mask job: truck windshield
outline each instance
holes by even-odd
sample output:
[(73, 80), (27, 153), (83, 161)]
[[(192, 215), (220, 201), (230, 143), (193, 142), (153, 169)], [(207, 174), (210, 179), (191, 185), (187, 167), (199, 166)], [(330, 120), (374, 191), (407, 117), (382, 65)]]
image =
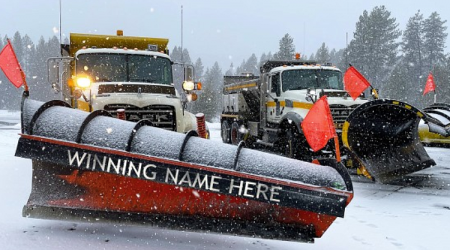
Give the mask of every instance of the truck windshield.
[(172, 68), (170, 60), (166, 58), (153, 56), (143, 55), (121, 54), (105, 54), (98, 53), (94, 54), (84, 54), (78, 55), (76, 63), (76, 71), (77, 75), (88, 75), (95, 82), (144, 82), (164, 84), (169, 84), (173, 83), (172, 76)]
[(342, 76), (341, 72), (333, 70), (315, 69), (301, 69), (297, 70), (287, 70), (283, 71), (281, 79), (282, 83), (282, 91), (293, 90), (298, 90), (312, 88), (334, 89), (343, 90), (343, 85)]

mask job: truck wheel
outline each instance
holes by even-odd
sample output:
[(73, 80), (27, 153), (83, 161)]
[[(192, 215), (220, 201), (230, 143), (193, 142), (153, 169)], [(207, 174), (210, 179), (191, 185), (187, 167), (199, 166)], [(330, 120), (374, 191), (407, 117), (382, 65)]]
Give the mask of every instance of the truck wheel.
[(242, 135), (239, 131), (239, 127), (240, 127), (238, 123), (237, 122), (233, 122), (231, 127), (231, 131), (230, 135), (231, 143), (234, 145), (238, 145), (238, 144), (242, 139)]
[(294, 129), (296, 130), (295, 128), (291, 127), (287, 129), (284, 136), (281, 141), (280, 148), (281, 148), (281, 152), (287, 157), (291, 158), (295, 158), (295, 151), (297, 144), (296, 136), (297, 137), (298, 137), (298, 133), (295, 133)]
[(230, 124), (225, 120), (224, 120), (221, 125), (221, 135), (223, 143), (230, 143)]
[(283, 137), (281, 138), (280, 145), (279, 145), (281, 153), (287, 157), (297, 159), (301, 159), (308, 158), (309, 153), (307, 148), (304, 147), (304, 143), (302, 143), (302, 141), (303, 135), (300, 134), (298, 130), (295, 126), (291, 126), (287, 128), (285, 133)]

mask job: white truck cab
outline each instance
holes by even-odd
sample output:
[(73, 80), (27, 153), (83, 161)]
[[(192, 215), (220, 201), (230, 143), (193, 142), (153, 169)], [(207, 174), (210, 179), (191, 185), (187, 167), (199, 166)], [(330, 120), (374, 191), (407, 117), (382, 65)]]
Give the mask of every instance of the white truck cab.
[[(169, 56), (167, 47), (168, 39), (159, 38), (123, 36), (123, 32), (118, 32), (117, 36), (70, 33), (70, 45), (61, 46), (67, 56), (49, 59), (49, 80), (56, 91), (61, 93), (61, 98), (72, 105), (72, 107), (91, 112), (98, 110), (107, 110), (113, 117), (119, 115), (127, 120), (136, 122), (143, 119), (149, 120), (153, 126), (169, 130), (186, 133), (191, 130), (195, 130), (197, 125), (195, 116), (184, 109), (187, 100), (196, 98), (183, 98), (175, 87), (172, 70), (173, 62)], [(189, 79), (185, 78), (185, 83), (190, 83), (191, 89), (183, 89), (185, 95), (195, 95), (196, 85), (193, 81), (193, 71), (191, 66), (183, 65), (186, 71), (190, 69)], [(51, 78), (52, 70), (55, 77)]]
[(368, 101), (363, 94), (354, 101), (344, 89), (342, 72), (337, 68), (330, 65), (320, 65), (310, 61), (293, 60), (291, 61), (268, 61), (261, 66), (261, 76), (246, 75), (238, 76), (225, 76), (224, 80), (223, 101), (223, 110), (221, 118), (222, 128), (222, 138), (224, 142), (236, 144), (244, 140), (248, 146), (261, 146), (281, 152), (290, 157), (303, 159), (308, 158), (311, 152), (302, 132), (301, 123), (315, 102), (323, 95), (327, 96), (336, 129), (339, 134), (348, 115), (358, 106)]

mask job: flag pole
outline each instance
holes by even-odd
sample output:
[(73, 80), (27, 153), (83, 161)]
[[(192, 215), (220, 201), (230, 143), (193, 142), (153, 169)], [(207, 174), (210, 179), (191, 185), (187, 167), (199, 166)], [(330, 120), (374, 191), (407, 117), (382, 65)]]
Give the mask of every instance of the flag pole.
[[(434, 100), (433, 104), (437, 103), (436, 102), (437, 97), (436, 90), (436, 84), (435, 87), (433, 91), (434, 93)], [(433, 72), (436, 72), (435, 68), (436, 68), (434, 64), (433, 66)], [(430, 74), (432, 73), (431, 71)], [(434, 77), (433, 80), (434, 82)]]
[(23, 71), (22, 70), (21, 68), (20, 70), (21, 74), (24, 85), (24, 95), (29, 96), (29, 89), (26, 81), (26, 77)]
[(339, 141), (334, 125), (333, 117), (332, 116), (331, 111), (328, 104), (327, 97), (325, 98), (326, 102), (326, 106), (328, 107), (327, 113), (328, 117), (328, 127), (329, 131), (334, 131), (334, 141), (336, 161), (341, 162), (341, 156), (340, 152)]
[(339, 145), (339, 141), (337, 135), (335, 135), (334, 138), (335, 146), (335, 150), (336, 160), (339, 162), (341, 162), (341, 158)]

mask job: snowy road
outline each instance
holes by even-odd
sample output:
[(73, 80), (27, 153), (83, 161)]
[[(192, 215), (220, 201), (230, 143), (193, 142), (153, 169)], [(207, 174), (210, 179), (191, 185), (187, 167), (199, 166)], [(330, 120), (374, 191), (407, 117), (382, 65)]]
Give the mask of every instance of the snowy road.
[[(317, 239), (315, 244), (288, 242), (213, 234), (175, 231), (144, 227), (96, 223), (79, 223), (28, 219), (21, 216), (22, 206), (26, 203), (31, 187), (31, 161), (14, 157), (20, 127), (12, 125), (18, 121), (17, 115), (0, 111), (0, 160), (1, 165), (0, 180), (0, 249), (10, 250), (37, 249), (152, 249), (271, 249), (390, 249), (447, 249), (450, 244), (448, 233), (450, 222), (450, 149), (442, 148), (426, 148), (430, 155), (436, 161), (437, 166), (412, 174), (409, 179), (394, 185), (385, 185), (372, 183), (362, 178), (354, 177), (355, 197), (346, 210), (345, 218), (338, 218), (321, 239)], [(209, 124), (213, 140), (221, 144), (220, 137), (219, 124)]]

